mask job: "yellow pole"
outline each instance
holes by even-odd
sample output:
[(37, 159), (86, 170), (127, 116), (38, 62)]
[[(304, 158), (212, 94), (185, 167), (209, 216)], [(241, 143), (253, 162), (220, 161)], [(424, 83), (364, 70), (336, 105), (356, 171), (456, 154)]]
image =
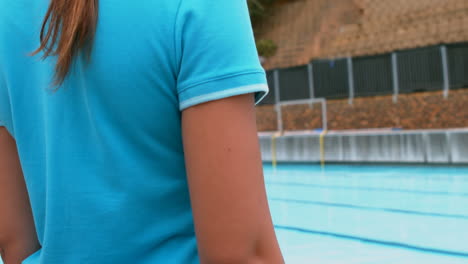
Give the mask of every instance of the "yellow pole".
[(271, 145), (272, 161), (272, 165), (275, 170), (276, 166), (276, 139), (275, 134), (273, 134), (272, 139)]
[(279, 135), (279, 133), (274, 133), (272, 137), (271, 149), (272, 155), (272, 163), (273, 169), (276, 169), (277, 164), (276, 149), (276, 139)]
[(325, 166), (325, 151), (324, 140), (326, 133), (327, 135), (327, 130), (323, 130), (320, 135), (320, 161), (322, 168)]

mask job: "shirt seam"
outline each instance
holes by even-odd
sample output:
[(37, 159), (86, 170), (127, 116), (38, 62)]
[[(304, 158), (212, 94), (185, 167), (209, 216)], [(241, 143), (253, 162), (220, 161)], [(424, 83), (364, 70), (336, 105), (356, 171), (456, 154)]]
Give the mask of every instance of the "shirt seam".
[(250, 71), (245, 71), (234, 73), (227, 74), (214, 77), (210, 78), (190, 84), (182, 88), (180, 88), (178, 93), (180, 94), (187, 90), (196, 86), (211, 82), (227, 79), (234, 77), (245, 75), (256, 74), (261, 73), (259, 74), (264, 74), (266, 73), (262, 70), (248, 70)]

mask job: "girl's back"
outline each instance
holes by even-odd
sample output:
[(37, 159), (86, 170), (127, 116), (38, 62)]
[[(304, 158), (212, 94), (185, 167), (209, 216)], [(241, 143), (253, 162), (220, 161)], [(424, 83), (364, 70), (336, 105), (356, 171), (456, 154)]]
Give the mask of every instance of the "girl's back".
[(181, 129), (181, 111), (194, 105), (234, 95), (256, 92), (258, 97), (267, 91), (264, 73), (258, 62), (245, 1), (212, 0), (100, 0), (98, 24), (90, 61), (81, 53), (74, 60), (69, 74), (59, 89), (52, 85), (56, 60), (52, 57), (43, 60), (29, 54), (38, 48), (40, 29), (49, 1), (43, 0), (0, 0), (0, 125), (5, 125), (16, 140), (23, 171), (31, 201), (37, 232), (42, 249), (23, 262), (30, 264), (130, 263), (199, 263), (185, 168)]

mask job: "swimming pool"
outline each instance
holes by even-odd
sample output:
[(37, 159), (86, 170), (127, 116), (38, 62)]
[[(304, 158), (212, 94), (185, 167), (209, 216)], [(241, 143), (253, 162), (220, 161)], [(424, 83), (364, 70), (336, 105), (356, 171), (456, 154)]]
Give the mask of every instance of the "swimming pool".
[(280, 165), (275, 169), (265, 164), (264, 169), (270, 205), (282, 251), (288, 264), (427, 264), (468, 264), (468, 168), (442, 167), (351, 166), (328, 165), (322, 170), (320, 166), (310, 165)]
[(404, 263), (451, 264), (468, 263), (468, 168), (442, 167), (356, 166), (331, 165), (322, 170), (320, 166), (310, 165), (281, 165), (274, 169), (268, 164), (264, 168), (270, 206), (281, 247), (287, 263), (296, 264), (400, 264)]

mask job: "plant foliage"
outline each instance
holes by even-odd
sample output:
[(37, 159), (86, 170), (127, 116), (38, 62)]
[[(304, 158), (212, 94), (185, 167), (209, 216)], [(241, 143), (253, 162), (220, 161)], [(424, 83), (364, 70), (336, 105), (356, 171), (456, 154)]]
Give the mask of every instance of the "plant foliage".
[(271, 40), (266, 39), (262, 39), (258, 41), (257, 42), (257, 48), (259, 55), (265, 58), (271, 57), (271, 56), (275, 55), (275, 54), (277, 50), (277, 45)]
[(275, 0), (247, 0), (250, 12), (251, 19), (254, 26), (267, 14), (268, 8)]

